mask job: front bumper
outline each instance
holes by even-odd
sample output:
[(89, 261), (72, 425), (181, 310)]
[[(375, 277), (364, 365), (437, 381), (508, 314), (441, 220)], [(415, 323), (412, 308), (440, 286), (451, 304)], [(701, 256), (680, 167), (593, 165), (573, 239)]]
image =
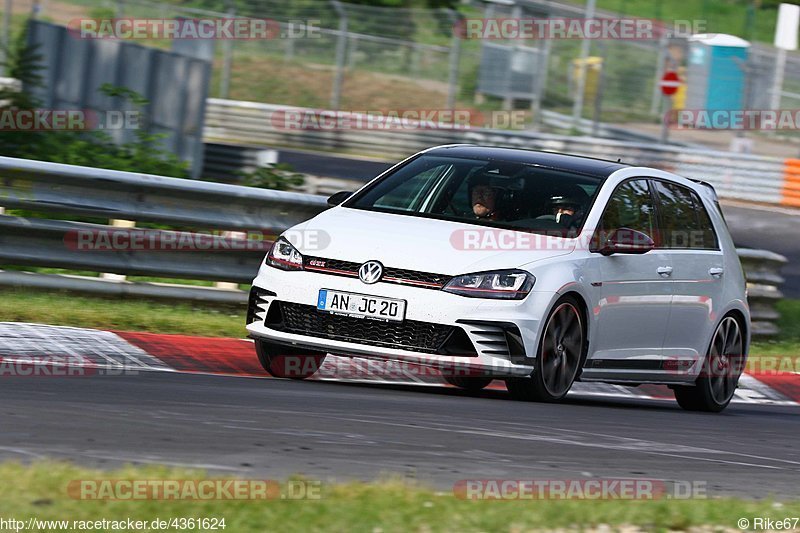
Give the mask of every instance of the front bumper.
[[(532, 373), (542, 319), (558, 295), (553, 292), (532, 291), (523, 301), (501, 301), (463, 297), (438, 290), (383, 283), (368, 285), (356, 279), (306, 271), (284, 271), (263, 265), (253, 283), (254, 290), (260, 293), (260, 298), (251, 298), (251, 310), (248, 316), (247, 330), (252, 338), (265, 340), (278, 344), (343, 355), (403, 361), (442, 368), (466, 369), (497, 376), (526, 376)], [(470, 356), (447, 355), (400, 348), (389, 345), (380, 346), (366, 342), (352, 342), (346, 339), (321, 338), (313, 334), (282, 331), (265, 323), (271, 306), (286, 303), (315, 307), (320, 289), (327, 289), (407, 300), (406, 321), (443, 325), (462, 329), (475, 349)], [(514, 331), (520, 342), (511, 346), (502, 344), (505, 331)], [(378, 323), (370, 323), (371, 328), (380, 327)]]

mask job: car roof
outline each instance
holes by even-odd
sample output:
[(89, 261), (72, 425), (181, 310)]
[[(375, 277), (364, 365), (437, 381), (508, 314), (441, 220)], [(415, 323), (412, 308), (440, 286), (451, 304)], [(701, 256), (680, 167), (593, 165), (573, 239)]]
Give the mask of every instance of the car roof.
[(619, 169), (630, 167), (630, 165), (617, 162), (583, 156), (514, 148), (495, 147), (472, 145), (450, 145), (431, 148), (425, 154), (444, 156), (481, 159), (520, 163), (573, 172), (602, 178), (606, 178)]

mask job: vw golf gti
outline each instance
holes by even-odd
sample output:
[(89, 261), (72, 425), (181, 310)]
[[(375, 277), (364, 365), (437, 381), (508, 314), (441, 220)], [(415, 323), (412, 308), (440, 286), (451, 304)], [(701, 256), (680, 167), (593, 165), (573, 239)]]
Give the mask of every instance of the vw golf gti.
[(331, 208), (286, 232), (273, 244), (252, 284), (247, 327), (262, 366), (273, 375), (298, 378), (310, 377), (328, 354), (400, 361), (438, 368), (451, 384), (476, 391), (495, 379), (504, 379), (513, 398), (554, 402), (563, 398), (576, 380), (635, 385), (649, 383), (668, 384), (682, 408), (719, 412), (731, 401), (746, 360), (750, 337), (750, 318), (742, 269), (712, 186), (664, 171), (577, 156), (503, 148), (450, 145), (428, 149), (399, 163), (356, 192), (337, 193), (328, 200)]

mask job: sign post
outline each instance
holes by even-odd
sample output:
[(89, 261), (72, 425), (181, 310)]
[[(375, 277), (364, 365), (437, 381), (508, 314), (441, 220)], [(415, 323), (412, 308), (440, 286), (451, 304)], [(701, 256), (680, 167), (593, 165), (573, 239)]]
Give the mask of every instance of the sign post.
[(773, 79), (773, 85), (771, 93), (771, 106), (772, 110), (779, 110), (781, 103), (781, 95), (784, 78), (784, 73), (786, 66), (786, 60), (787, 50), (798, 50), (798, 24), (800, 24), (800, 6), (792, 4), (782, 3), (779, 5), (778, 18), (775, 33), (774, 44), (777, 49), (775, 69)]
[(675, 71), (666, 71), (659, 83), (660, 88), (664, 99), (664, 112), (662, 122), (661, 135), (660, 140), (662, 144), (666, 144), (668, 139), (670, 116), (672, 109), (672, 97), (677, 91), (681, 84), (680, 78)]

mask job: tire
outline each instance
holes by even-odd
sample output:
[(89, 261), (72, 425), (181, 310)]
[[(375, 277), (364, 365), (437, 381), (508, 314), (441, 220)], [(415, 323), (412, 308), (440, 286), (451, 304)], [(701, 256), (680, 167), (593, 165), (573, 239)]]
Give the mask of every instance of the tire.
[(296, 379), (301, 380), (311, 377), (321, 366), (326, 356), (324, 352), (314, 352), (307, 350), (279, 345), (259, 340), (255, 340), (256, 354), (261, 365), (267, 373), (274, 377)]
[(726, 315), (720, 322), (716, 329), (699, 377), (694, 386), (674, 386), (674, 395), (679, 405), (685, 410), (718, 413), (725, 409), (732, 399), (738, 384), (738, 380), (744, 368), (745, 357), (744, 350), (744, 329), (739, 319), (731, 315)]
[(444, 376), (444, 380), (449, 384), (462, 389), (473, 392), (476, 392), (486, 387), (495, 378), (489, 377), (475, 377), (453, 376)]
[(510, 378), (506, 380), (507, 388), (513, 399), (527, 401), (555, 402), (564, 398), (580, 373), (588, 347), (583, 308), (576, 298), (568, 295), (558, 300), (548, 315), (539, 344), (534, 371), (530, 378)]

